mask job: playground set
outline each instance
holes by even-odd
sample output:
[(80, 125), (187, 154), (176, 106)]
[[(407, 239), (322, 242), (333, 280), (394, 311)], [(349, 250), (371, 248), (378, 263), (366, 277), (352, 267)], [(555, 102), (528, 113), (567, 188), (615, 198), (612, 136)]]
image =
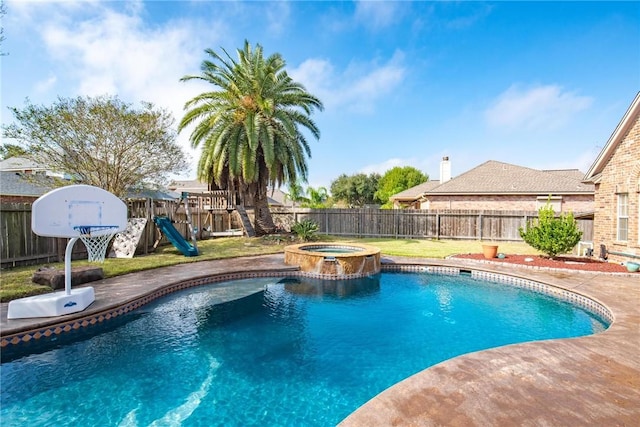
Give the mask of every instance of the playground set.
[[(61, 316), (84, 310), (95, 301), (94, 288), (87, 286), (71, 289), (71, 263), (73, 248), (79, 239), (86, 246), (89, 262), (104, 262), (109, 244), (113, 239), (109, 256), (119, 258), (133, 258), (138, 243), (147, 223), (147, 218), (127, 218), (127, 205), (113, 194), (98, 187), (86, 185), (70, 185), (50, 191), (36, 200), (32, 207), (31, 229), (35, 235), (69, 239), (66, 246), (64, 261), (64, 290), (9, 301), (8, 319)], [(208, 223), (209, 237), (226, 236), (256, 235), (243, 207), (231, 204), (226, 191), (218, 195), (204, 193), (196, 194), (184, 192), (175, 207), (172, 217), (177, 217), (176, 213), (183, 205), (186, 215), (186, 221), (175, 221), (165, 215), (152, 217), (159, 233), (153, 247), (158, 245), (164, 235), (184, 256), (195, 256), (199, 254), (196, 238), (197, 227), (193, 227), (189, 201), (195, 200), (202, 205), (204, 199), (211, 203), (205, 207), (209, 214), (204, 222)], [(230, 229), (220, 232), (213, 232), (213, 211), (220, 208), (213, 205), (224, 203), (230, 227), (232, 213), (238, 213), (244, 229)], [(173, 224), (181, 222), (187, 224), (191, 241), (186, 240)], [(204, 228), (199, 222), (200, 230)]]
[[(224, 191), (213, 191), (209, 193), (194, 193), (182, 192), (173, 213), (174, 219), (179, 209), (184, 208), (186, 220), (182, 221), (170, 219), (167, 215), (152, 217), (158, 229), (159, 235), (153, 247), (158, 245), (163, 235), (181, 252), (186, 256), (198, 256), (197, 241), (197, 234), (202, 239), (206, 233), (207, 237), (247, 236), (251, 237), (255, 236), (255, 231), (243, 206), (233, 204), (228, 192)], [(222, 209), (228, 213), (228, 227), (226, 231), (213, 231), (214, 211)], [(204, 221), (198, 216), (198, 225), (194, 226), (191, 211), (192, 202), (198, 211), (207, 211), (207, 215)], [(187, 241), (173, 224), (183, 223), (187, 225), (191, 242)], [(242, 228), (231, 229), (231, 217), (234, 212), (238, 215), (242, 224)]]

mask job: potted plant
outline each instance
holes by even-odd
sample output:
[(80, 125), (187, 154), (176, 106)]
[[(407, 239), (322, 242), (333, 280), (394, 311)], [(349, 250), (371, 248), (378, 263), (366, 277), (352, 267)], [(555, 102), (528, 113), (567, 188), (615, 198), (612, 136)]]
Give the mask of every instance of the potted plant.
[(492, 259), (496, 257), (498, 250), (498, 245), (499, 244), (490, 242), (491, 243), (486, 243), (482, 244), (483, 254), (486, 259)]
[(639, 271), (640, 267), (640, 264), (636, 262), (628, 261), (625, 264), (626, 267), (629, 272), (635, 272)]

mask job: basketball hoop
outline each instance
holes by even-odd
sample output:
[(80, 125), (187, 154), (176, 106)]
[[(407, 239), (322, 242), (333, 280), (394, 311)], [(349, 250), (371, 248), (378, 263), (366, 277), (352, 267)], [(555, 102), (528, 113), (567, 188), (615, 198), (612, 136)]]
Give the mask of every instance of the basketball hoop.
[(88, 261), (93, 262), (104, 262), (108, 245), (110, 241), (117, 232), (119, 226), (76, 226), (72, 227), (80, 233), (79, 237), (82, 241), (87, 249), (88, 255)]

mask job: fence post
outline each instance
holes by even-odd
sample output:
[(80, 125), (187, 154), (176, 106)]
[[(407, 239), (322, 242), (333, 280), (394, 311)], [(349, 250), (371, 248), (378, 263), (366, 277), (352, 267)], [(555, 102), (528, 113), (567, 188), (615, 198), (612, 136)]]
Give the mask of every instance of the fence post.
[(481, 240), (482, 240), (483, 235), (482, 234), (483, 226), (482, 221), (483, 223), (483, 216), (481, 212), (478, 216), (478, 239)]
[(328, 213), (328, 209), (326, 210), (324, 210), (325, 224), (325, 234), (329, 234), (329, 228)]
[(394, 238), (397, 239), (398, 239), (399, 231), (398, 233), (399, 227), (399, 216), (397, 213), (398, 210), (397, 209), (393, 209), (394, 215), (393, 214), (394, 233)]
[(440, 238), (440, 217), (439, 213), (436, 213), (436, 240), (439, 240)]

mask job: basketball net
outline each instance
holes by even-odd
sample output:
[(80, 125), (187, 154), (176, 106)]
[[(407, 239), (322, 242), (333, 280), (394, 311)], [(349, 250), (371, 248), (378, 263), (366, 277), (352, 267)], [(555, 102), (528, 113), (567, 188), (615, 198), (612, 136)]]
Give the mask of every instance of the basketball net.
[(83, 226), (81, 227), (75, 227), (80, 233), (79, 237), (86, 247), (88, 254), (88, 261), (93, 262), (104, 262), (108, 245), (110, 241), (117, 232), (111, 232), (92, 236), (91, 231), (101, 231), (113, 229), (117, 229), (117, 227), (111, 226), (98, 226), (94, 227), (90, 226)]

